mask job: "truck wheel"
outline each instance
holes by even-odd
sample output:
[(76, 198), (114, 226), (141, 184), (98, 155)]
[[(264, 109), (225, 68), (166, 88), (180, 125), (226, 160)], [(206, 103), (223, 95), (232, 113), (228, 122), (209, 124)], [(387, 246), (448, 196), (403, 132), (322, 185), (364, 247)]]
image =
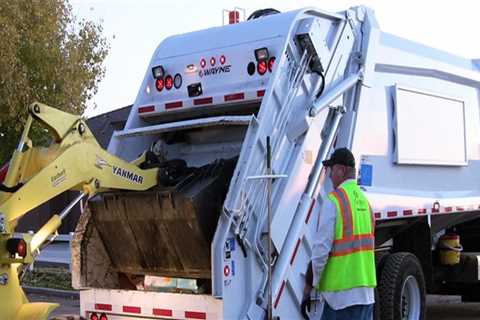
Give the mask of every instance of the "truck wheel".
[(378, 286), (382, 319), (389, 320), (419, 320), (424, 319), (425, 311), (425, 284), (423, 272), (420, 264), (418, 260), (412, 253), (399, 252), (388, 256), (385, 261)]
[[(384, 265), (385, 265), (386, 258), (388, 257), (390, 253), (386, 251), (381, 251), (383, 252), (375, 252), (376, 277), (378, 282), (380, 281)], [(379, 290), (377, 286), (374, 290), (375, 300), (374, 310), (373, 315), (373, 319), (376, 320), (383, 320), (380, 305)]]

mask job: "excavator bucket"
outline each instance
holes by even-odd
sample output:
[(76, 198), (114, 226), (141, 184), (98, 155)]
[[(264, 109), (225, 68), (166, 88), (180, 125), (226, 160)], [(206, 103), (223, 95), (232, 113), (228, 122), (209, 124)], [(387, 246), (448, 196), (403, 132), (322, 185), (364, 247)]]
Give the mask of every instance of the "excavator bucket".
[[(89, 211), (80, 220), (73, 245), (73, 264), (84, 271), (79, 286), (83, 287), (101, 283), (103, 287), (121, 287), (122, 278), (125, 274), (130, 280), (134, 277), (144, 275), (184, 278), (207, 279), (211, 277), (210, 246), (235, 165), (236, 160), (223, 160), (198, 168), (190, 168), (169, 180), (163, 169), (159, 171), (165, 176), (158, 179), (165, 184), (174, 184), (169, 186), (161, 185), (145, 192), (117, 192), (105, 193), (89, 202)], [(106, 270), (115, 271), (109, 279), (103, 278)], [(95, 259), (94, 263), (87, 263), (90, 259)], [(88, 270), (89, 265), (96, 267)]]

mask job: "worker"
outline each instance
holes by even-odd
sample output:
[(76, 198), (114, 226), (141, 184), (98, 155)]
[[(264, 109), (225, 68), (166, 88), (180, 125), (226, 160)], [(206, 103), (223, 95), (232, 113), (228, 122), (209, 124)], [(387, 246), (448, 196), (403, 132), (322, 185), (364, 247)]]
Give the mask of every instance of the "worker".
[[(346, 148), (335, 149), (329, 160), (323, 162), (334, 189), (328, 196), (321, 207), (316, 231), (314, 235), (312, 251), (312, 259), (307, 271), (302, 308), (302, 313), (307, 320), (311, 310), (321, 310), (323, 303), (323, 310), (317, 317), (322, 320), (340, 320), (347, 319), (364, 320), (373, 318), (374, 290), (376, 283), (376, 277), (374, 251), (374, 218), (368, 202), (365, 196), (355, 180), (355, 160), (351, 151)], [(321, 298), (310, 302), (312, 291)]]

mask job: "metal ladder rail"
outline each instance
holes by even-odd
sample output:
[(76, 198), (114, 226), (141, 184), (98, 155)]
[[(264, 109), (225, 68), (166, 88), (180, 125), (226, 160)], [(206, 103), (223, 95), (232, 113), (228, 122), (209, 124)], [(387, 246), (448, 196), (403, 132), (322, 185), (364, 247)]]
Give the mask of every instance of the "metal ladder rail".
[[(295, 74), (295, 81), (293, 85), (290, 90), (290, 94), (288, 95), (284, 105), (279, 109), (281, 110), (277, 116), (277, 120), (275, 126), (279, 125), (282, 129), (277, 132), (277, 138), (272, 146), (278, 146), (278, 141), (282, 140), (279, 138), (286, 135), (286, 124), (289, 118), (287, 115), (291, 109), (290, 107), (294, 97), (297, 93), (299, 88), (300, 82), (297, 78), (303, 78), (303, 74), (304, 74), (308, 65), (308, 61), (306, 52), (302, 57)], [(263, 166), (257, 166), (254, 174), (258, 175), (263, 173)], [(262, 140), (258, 138), (257, 143), (262, 151), (264, 146)], [(273, 94), (281, 89), (277, 86), (271, 89)], [(248, 224), (244, 224), (245, 228), (249, 225)], [(253, 215), (253, 211), (248, 213)], [(247, 221), (250, 217), (246, 217)], [(240, 231), (241, 234), (245, 232)]]
[[(236, 220), (233, 215), (229, 215), (229, 220), (234, 227), (234, 229), (241, 246), (255, 251), (255, 256), (260, 266), (265, 270), (268, 266), (266, 265), (265, 250), (261, 245), (261, 241), (247, 239), (247, 229), (251, 226), (250, 222), (252, 214), (265, 212), (266, 201), (264, 197), (257, 197), (265, 192), (258, 192), (264, 186), (254, 186), (246, 187), (245, 178), (239, 177), (237, 178), (244, 181), (240, 192), (245, 199), (240, 200), (239, 210), (230, 210), (226, 209), (225, 211), (236, 211)], [(309, 60), (304, 54), (300, 64), (297, 64), (292, 76), (295, 81), (290, 87), (288, 96), (283, 98), (283, 105), (281, 102), (281, 93), (277, 93), (284, 88), (277, 85), (277, 90), (274, 90), (275, 81), (271, 82), (271, 101), (277, 102), (277, 106), (263, 106), (264, 109), (280, 111), (276, 112), (273, 123), (270, 122), (271, 126), (270, 130), (277, 128), (281, 124), (284, 130), (275, 134), (286, 135), (286, 125), (291, 110), (290, 105), (297, 93), (300, 86), (303, 85), (303, 76), (308, 66)], [(255, 136), (255, 141), (243, 147), (251, 150), (249, 155), (245, 154), (244, 159), (239, 159), (239, 162), (244, 161), (247, 167), (242, 168), (246, 176), (263, 174), (264, 168), (263, 164), (265, 159), (265, 148), (262, 137), (258, 132), (260, 126), (265, 126), (265, 121), (261, 121), (254, 118), (251, 123), (250, 131), (251, 136)], [(258, 239), (260, 227), (254, 233)], [(260, 215), (255, 217), (257, 222), (262, 220)], [(261, 287), (264, 289), (266, 284), (266, 280), (264, 280)], [(276, 70), (281, 70), (281, 62)], [(277, 83), (279, 83), (279, 77), (277, 76)], [(227, 228), (222, 230), (228, 232)], [(286, 60), (285, 56), (281, 57)], [(262, 131), (266, 131), (264, 127)]]
[[(290, 47), (289, 43), (274, 75), (273, 84), (271, 84), (272, 88), (271, 101), (274, 106), (262, 106), (262, 109), (268, 109), (278, 111), (272, 116), (274, 124), (271, 128), (276, 128), (279, 126), (285, 127), (288, 117), (286, 116), (290, 110), (290, 105), (298, 91), (299, 82), (298, 79), (302, 79), (308, 65), (306, 53), (302, 58), (304, 58), (294, 68), (289, 77), (296, 81), (290, 85), (290, 88), (286, 97), (282, 99), (281, 94), (280, 86), (278, 85), (279, 77), (275, 77), (275, 74), (278, 74), (279, 70), (284, 70), (285, 66), (284, 62), (289, 60), (285, 56), (285, 54), (293, 56), (293, 51)], [(248, 173), (245, 177), (241, 178), (243, 181), (240, 191), (245, 198), (250, 198), (250, 194), (245, 192), (246, 176), (257, 175), (262, 175), (265, 150), (264, 142), (258, 136), (255, 142), (253, 142), (254, 146), (250, 146), (249, 149), (256, 149), (250, 153), (251, 157), (256, 157), (255, 161), (246, 161), (244, 162), (251, 165), (255, 164), (253, 171), (249, 166), (244, 171)], [(246, 222), (250, 220), (250, 216), (254, 210), (248, 210), (247, 214), (244, 213), (240, 218), (240, 222), (236, 225), (235, 232), (238, 236), (243, 237), (246, 232), (244, 229), (249, 224)], [(261, 125), (261, 118), (255, 120), (255, 124), (258, 128)], [(255, 196), (259, 193), (252, 192)], [(250, 202), (255, 204), (255, 200)]]
[[(288, 116), (287, 108), (284, 108), (286, 101), (291, 100), (281, 92), (281, 88), (277, 82), (284, 80), (279, 71), (292, 68), (286, 56), (289, 53), (292, 59), (296, 54), (287, 51), (287, 47), (293, 43), (294, 28), (292, 27), (289, 37), (293, 37), (285, 42), (283, 53), (276, 70), (272, 75), (264, 100), (274, 105), (264, 106), (260, 109), (259, 119), (253, 118), (245, 139), (247, 143), (242, 148), (241, 158), (238, 160), (241, 167), (235, 174), (234, 184), (231, 185), (231, 190), (236, 188), (237, 192), (228, 192), (232, 196), (225, 204), (225, 211), (235, 212), (235, 214), (231, 214), (221, 218), (219, 222), (222, 226), (218, 236), (225, 238), (233, 224), (237, 234), (241, 234), (246, 241), (247, 227), (250, 225), (251, 213), (265, 211), (260, 208), (265, 206), (264, 199), (258, 198), (258, 189), (254, 187), (246, 188), (245, 181), (248, 176), (258, 174), (264, 169), (264, 162), (266, 149), (262, 141), (264, 137), (272, 132), (275, 127), (282, 123), (284, 128), (288, 120)], [(292, 76), (297, 84), (306, 87), (304, 82), (303, 71), (300, 77)], [(276, 120), (271, 122), (260, 119), (267, 110), (270, 114), (268, 116)], [(249, 207), (243, 208), (239, 203), (246, 202)], [(291, 97), (296, 97), (292, 90), (288, 90)], [(215, 294), (221, 295), (221, 288), (220, 291), (215, 290)], [(221, 244), (217, 241), (215, 244), (216, 248)], [(230, 207), (238, 207), (234, 210), (228, 208)], [(246, 200), (239, 198), (244, 196)], [(218, 252), (215, 248), (213, 252)], [(294, 75), (300, 73), (291, 73)], [(279, 89), (275, 90), (278, 85)], [(299, 70), (297, 67), (295, 71)]]
[[(322, 144), (305, 193), (303, 197), (290, 231), (285, 242), (285, 248), (281, 251), (290, 252), (295, 252), (295, 247), (298, 241), (302, 242), (307, 251), (311, 253), (311, 240), (306, 236), (308, 227), (305, 217), (311, 214), (311, 211), (315, 203), (314, 197), (319, 186), (319, 179), (323, 167), (322, 160), (324, 160), (332, 146), (334, 138), (338, 129), (340, 121), (345, 111), (344, 107), (330, 107), (331, 116), (326, 118), (330, 118), (331, 128), (328, 130), (322, 129)], [(278, 305), (282, 292), (289, 283), (289, 280), (292, 275), (298, 275), (298, 270), (292, 274), (293, 268), (290, 262), (291, 254), (281, 254), (274, 270), (273, 278), (275, 309)], [(337, 99), (340, 95), (348, 93), (362, 78), (362, 69), (358, 73), (347, 78), (339, 83), (333, 88), (314, 103), (310, 112), (315, 116), (328, 105)], [(301, 297), (294, 296), (299, 306)]]
[[(305, 238), (307, 227), (306, 223), (301, 229), (294, 225), (299, 221), (305, 221), (305, 217), (309, 214), (315, 202), (313, 198), (318, 187), (320, 174), (323, 167), (321, 162), (326, 156), (331, 146), (331, 142), (327, 149), (322, 141), (322, 145), (312, 172), (306, 192), (302, 198), (302, 202), (297, 212), (301, 218), (294, 221), (293, 226), (284, 243), (288, 243), (287, 248), (283, 248), (282, 252), (286, 252), (288, 254), (281, 254), (277, 266), (276, 273), (273, 278), (277, 282), (274, 292), (277, 298), (279, 297), (279, 290), (282, 290), (290, 276), (291, 269), (286, 261), (290, 259), (290, 253), (295, 252), (295, 246), (298, 246), (296, 237), (299, 237), (297, 241), (302, 241), (306, 247), (307, 251), (311, 251), (311, 245), (309, 239)], [(351, 88), (355, 86), (362, 77), (362, 69), (359, 72), (340, 81), (336, 81), (332, 88), (327, 87), (327, 92), (318, 99), (314, 100), (310, 112), (310, 116), (315, 117), (324, 107), (328, 106), (340, 96), (349, 92)], [(345, 22), (339, 27), (339, 31), (335, 37), (335, 48), (325, 74), (325, 82), (331, 82), (336, 76), (338, 72), (338, 68), (345, 57), (345, 53), (340, 42), (352, 32), (347, 27), (347, 23)], [(344, 111), (338, 110), (334, 113), (339, 114), (338, 119), (335, 115), (332, 121), (337, 122), (336, 126), (337, 128)], [(325, 128), (322, 131), (322, 140), (329, 134), (326, 134), (324, 138)], [(336, 54), (337, 49), (341, 54)], [(280, 282), (281, 279), (286, 281)]]
[[(294, 83), (291, 89), (292, 94), (288, 98), (285, 105), (289, 106), (292, 104), (300, 88), (306, 90), (305, 81), (304, 77), (310, 58), (305, 51), (301, 58), (298, 68), (298, 71), (294, 77)], [(286, 117), (286, 116), (282, 118), (282, 127), (279, 131), (279, 135), (283, 138), (286, 138), (287, 124), (291, 117)], [(258, 299), (265, 292), (265, 288), (267, 284), (265, 276), (258, 292)], [(294, 157), (293, 153), (290, 152), (290, 157), (283, 162), (283, 166), (279, 169), (281, 173), (290, 163), (291, 157)], [(284, 191), (282, 186), (277, 186), (276, 193)], [(275, 144), (278, 146), (281, 141), (281, 139), (276, 139)], [(295, 148), (295, 144), (292, 143), (291, 149)], [(291, 110), (288, 110), (291, 116), (295, 116), (291, 114)], [(256, 241), (260, 241), (262, 240), (257, 238)], [(264, 223), (262, 223), (262, 228), (264, 228)], [(276, 197), (273, 196), (272, 199)], [(315, 90), (315, 86), (313, 89)], [(265, 218), (263, 221), (265, 222)]]
[[(297, 64), (296, 69), (291, 78), (293, 78), (292, 85), (288, 91), (289, 93), (285, 99), (286, 100), (283, 105), (281, 103), (280, 95), (277, 90), (284, 89), (279, 86), (273, 86), (272, 91), (272, 96), (276, 104), (277, 109), (282, 111), (276, 116), (279, 121), (275, 124), (281, 126), (277, 132), (282, 138), (286, 133), (287, 122), (291, 119), (287, 115), (291, 112), (290, 107), (296, 96), (300, 87), (306, 90), (304, 75), (311, 57), (307, 54), (306, 49), (300, 59), (300, 63)], [(249, 224), (250, 217), (255, 211), (260, 212), (264, 212), (264, 210), (252, 210), (243, 225), (246, 230)], [(259, 298), (265, 290), (266, 283), (265, 278), (259, 290), (257, 298)], [(274, 146), (278, 146), (281, 141), (281, 138), (274, 140)], [(256, 141), (261, 145), (263, 150), (263, 144), (261, 144), (261, 139)], [(288, 165), (290, 161), (284, 161), (284, 166)], [(257, 239), (252, 240), (261, 243), (260, 239)], [(261, 252), (257, 251), (257, 256), (261, 256)], [(242, 237), (247, 233), (243, 230)], [(286, 50), (292, 50), (289, 45)], [(265, 260), (260, 262), (264, 266)], [(313, 89), (316, 90), (317, 86), (314, 86)], [(278, 108), (281, 104), (283, 108)], [(293, 143), (291, 147), (294, 147)], [(281, 188), (277, 188), (277, 191)]]
[[(249, 221), (253, 215), (256, 221), (253, 240), (249, 242), (255, 251), (256, 256), (259, 263), (264, 271), (268, 270), (267, 257), (265, 257), (266, 251), (263, 245), (260, 231), (265, 228), (266, 216), (262, 213), (266, 212), (265, 208), (267, 204), (264, 196), (257, 196), (265, 193), (262, 186), (259, 188), (251, 187), (248, 189), (252, 192), (245, 192), (247, 200), (253, 194), (252, 209), (247, 211), (240, 225), (240, 230), (236, 230), (243, 240), (250, 225)], [(276, 127), (281, 127), (281, 130), (277, 131), (277, 136), (284, 138), (286, 135), (286, 126), (291, 114), (291, 105), (300, 87), (303, 83), (304, 75), (310, 60), (306, 51), (305, 51), (292, 74), (293, 82), (284, 103), (280, 109), (281, 111), (277, 116)], [(265, 275), (257, 292), (257, 301), (263, 301), (263, 297), (267, 284), (267, 278)], [(272, 89), (273, 94), (278, 98), (277, 91), (283, 89), (279, 85)], [(257, 169), (257, 173), (261, 174), (264, 170), (260, 165)], [(260, 147), (263, 147), (262, 140), (258, 140)], [(276, 139), (278, 144), (281, 139)]]
[[(265, 148), (260, 138), (258, 140), (258, 131), (263, 128), (259, 128), (265, 125), (260, 119), (263, 110), (268, 108), (262, 107), (260, 110), (259, 118), (253, 118), (250, 127), (251, 134), (246, 136), (246, 141), (254, 140), (248, 145), (244, 145), (245, 149), (253, 149), (258, 146), (254, 144), (259, 144), (260, 150), (259, 150), (262, 154), (261, 159), (254, 159), (257, 160), (264, 160)], [(284, 72), (286, 68), (288, 72), (288, 68), (289, 61), (286, 55), (292, 57), (296, 56), (293, 50), (288, 50), (287, 48), (292, 46), (293, 41), (290, 38), (285, 44), (285, 46), (282, 50), (283, 54), (279, 60), (275, 70), (269, 83), (269, 87), (273, 87), (277, 85), (277, 82), (281, 80), (280, 74)], [(284, 99), (282, 93), (278, 90), (272, 90), (271, 95), (269, 93), (268, 87), (264, 97), (264, 101), (268, 99), (270, 102), (274, 102), (275, 108), (270, 108), (278, 112), (283, 104)], [(254, 150), (247, 153), (241, 152), (246, 155), (238, 161), (248, 165), (252, 163), (252, 157), (258, 153)], [(238, 177), (236, 184), (243, 184), (245, 181), (247, 176), (252, 174), (250, 168), (244, 168), (241, 176)], [(238, 204), (238, 196), (233, 199), (227, 199), (230, 201), (227, 205), (227, 211), (236, 211), (239, 209), (228, 209), (232, 207), (232, 203)], [(291, 34), (293, 31), (293, 26), (292, 28)], [(256, 162), (254, 163), (258, 164), (260, 163)]]
[[(306, 240), (305, 235), (307, 228), (306, 220), (305, 218), (315, 202), (314, 197), (319, 185), (319, 179), (323, 166), (322, 161), (327, 158), (328, 153), (331, 148), (342, 117), (345, 111), (345, 107), (330, 107), (330, 121), (324, 125), (330, 127), (321, 131), (326, 134), (322, 139), (320, 150), (305, 193), (292, 225), (291, 229), (285, 241), (285, 252), (293, 252), (297, 242), (297, 239)], [(317, 114), (326, 107), (339, 96), (346, 93), (361, 80), (361, 71), (358, 74), (348, 77), (314, 103), (311, 113)], [(291, 272), (290, 255), (285, 254), (280, 256), (275, 267), (273, 277), (273, 290), (276, 302), (274, 306), (277, 307), (279, 299), (288, 281)], [(309, 241), (305, 244), (311, 249)]]

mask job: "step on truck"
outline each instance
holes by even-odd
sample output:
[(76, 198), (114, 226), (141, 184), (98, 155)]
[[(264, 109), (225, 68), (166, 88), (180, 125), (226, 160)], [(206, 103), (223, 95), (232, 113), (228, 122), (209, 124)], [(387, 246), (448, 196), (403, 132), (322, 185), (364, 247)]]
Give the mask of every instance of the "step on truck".
[[(91, 199), (78, 225), (72, 245), (73, 285), (80, 290), (81, 314), (88, 319), (296, 319), (301, 319), (300, 307), (306, 271), (310, 259), (314, 233), (321, 215), (321, 206), (332, 187), (321, 163), (336, 147), (349, 147), (354, 153), (358, 169), (358, 181), (370, 201), (376, 221), (376, 251), (378, 282), (375, 316), (382, 319), (425, 319), (425, 294), (460, 294), (465, 301), (480, 301), (480, 261), (476, 253), (480, 251), (480, 82), (479, 61), (461, 58), (381, 31), (372, 10), (357, 6), (343, 12), (331, 13), (312, 8), (283, 13), (267, 10), (247, 21), (169, 37), (160, 43), (151, 60), (124, 129), (113, 133), (108, 152), (129, 162), (147, 151), (142, 168), (158, 168), (158, 185), (146, 191), (111, 190)], [(116, 175), (135, 183), (131, 171), (118, 169)]]

